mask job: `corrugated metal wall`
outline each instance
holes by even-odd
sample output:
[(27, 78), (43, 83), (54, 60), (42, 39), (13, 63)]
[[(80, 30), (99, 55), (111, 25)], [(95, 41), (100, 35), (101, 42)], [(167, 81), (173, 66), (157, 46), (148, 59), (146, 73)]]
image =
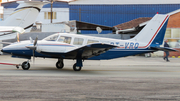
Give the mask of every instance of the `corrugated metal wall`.
[[(74, 20), (88, 22), (103, 25), (109, 26), (113, 26), (132, 20), (141, 17), (153, 17), (157, 12), (160, 14), (165, 14), (171, 12), (175, 10), (180, 9), (180, 4), (147, 4), (145, 5), (69, 5), (70, 9), (70, 20)], [(84, 31), (81, 33), (98, 33), (95, 31)], [(102, 33), (106, 33), (108, 32), (104, 32)]]

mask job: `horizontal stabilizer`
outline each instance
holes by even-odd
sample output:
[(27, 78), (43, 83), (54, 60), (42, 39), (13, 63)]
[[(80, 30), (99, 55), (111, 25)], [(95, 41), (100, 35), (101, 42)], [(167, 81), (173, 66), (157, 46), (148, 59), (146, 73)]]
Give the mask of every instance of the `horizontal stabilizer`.
[(163, 47), (150, 47), (151, 49), (164, 51), (179, 51), (174, 49), (173, 48)]

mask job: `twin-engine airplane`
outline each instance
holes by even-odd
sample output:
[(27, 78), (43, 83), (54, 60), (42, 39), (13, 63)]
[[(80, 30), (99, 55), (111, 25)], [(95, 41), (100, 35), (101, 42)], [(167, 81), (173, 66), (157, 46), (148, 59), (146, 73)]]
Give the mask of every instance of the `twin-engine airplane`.
[(17, 34), (17, 33), (21, 34), (25, 32), (24, 28), (25, 29), (27, 29), (33, 26), (34, 21), (35, 22), (38, 15), (40, 11), (44, 4), (47, 4), (48, 2), (31, 1), (30, 1), (18, 1), (19, 5), (9, 17), (3, 21), (0, 21), (0, 40), (3, 40), (12, 39), (16, 38)]
[(83, 60), (97, 60), (110, 59), (122, 57), (139, 54), (144, 53), (154, 52), (159, 50), (166, 51), (175, 51), (174, 49), (161, 47), (159, 46), (162, 45), (169, 17), (169, 15), (164, 15), (156, 14), (140, 32), (133, 38), (128, 40), (124, 40), (107, 38), (95, 37), (82, 35), (66, 33), (57, 33), (47, 37), (46, 38), (42, 40), (38, 40), (38, 38), (37, 38), (33, 41), (30, 37), (30, 40), (25, 41), (17, 42), (5, 47), (1, 50), (2, 52), (11, 54), (14, 57), (22, 58), (26, 58), (29, 60), (22, 63), (22, 68), (27, 71), (30, 67), (29, 61), (33, 55), (33, 57), (52, 58), (57, 58), (58, 60), (56, 64), (56, 68), (61, 69), (64, 67), (63, 59), (74, 59), (77, 61), (76, 62), (73, 66), (74, 71), (80, 71), (83, 65)]

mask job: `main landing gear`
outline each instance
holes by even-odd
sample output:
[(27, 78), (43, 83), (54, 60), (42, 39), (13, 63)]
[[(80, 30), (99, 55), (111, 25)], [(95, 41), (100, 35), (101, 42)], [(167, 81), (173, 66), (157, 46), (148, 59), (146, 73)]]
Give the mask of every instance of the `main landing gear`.
[[(61, 69), (65, 66), (64, 65), (63, 59), (58, 59), (57, 64), (56, 62), (56, 67), (57, 69)], [(73, 70), (76, 71), (80, 71), (82, 67), (83, 66), (77, 66), (76, 63), (73, 65)]]
[(57, 69), (62, 69), (64, 66), (63, 59), (58, 59), (57, 63), (56, 64)]
[(73, 65), (73, 70), (76, 71), (80, 71), (82, 67), (81, 66), (77, 66), (76, 63)]

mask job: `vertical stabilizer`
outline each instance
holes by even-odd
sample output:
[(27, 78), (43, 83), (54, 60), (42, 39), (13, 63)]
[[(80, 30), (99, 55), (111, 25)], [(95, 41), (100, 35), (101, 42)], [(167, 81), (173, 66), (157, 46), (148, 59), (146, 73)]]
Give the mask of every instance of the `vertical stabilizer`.
[(38, 15), (44, 4), (47, 4), (48, 2), (32, 1), (19, 1), (19, 3), (18, 1), (19, 5), (9, 17), (2, 22), (4, 23), (0, 25), (3, 26), (16, 26), (21, 27), (25, 29), (26, 29), (32, 26), (34, 22), (35, 22)]
[(140, 48), (144, 48), (151, 46), (149, 45), (153, 46), (157, 46), (162, 45), (165, 34), (166, 29), (168, 21), (169, 15), (156, 14), (148, 23), (133, 39), (130, 40), (134, 40), (140, 43), (143, 43), (143, 47), (142, 46), (142, 44)]

